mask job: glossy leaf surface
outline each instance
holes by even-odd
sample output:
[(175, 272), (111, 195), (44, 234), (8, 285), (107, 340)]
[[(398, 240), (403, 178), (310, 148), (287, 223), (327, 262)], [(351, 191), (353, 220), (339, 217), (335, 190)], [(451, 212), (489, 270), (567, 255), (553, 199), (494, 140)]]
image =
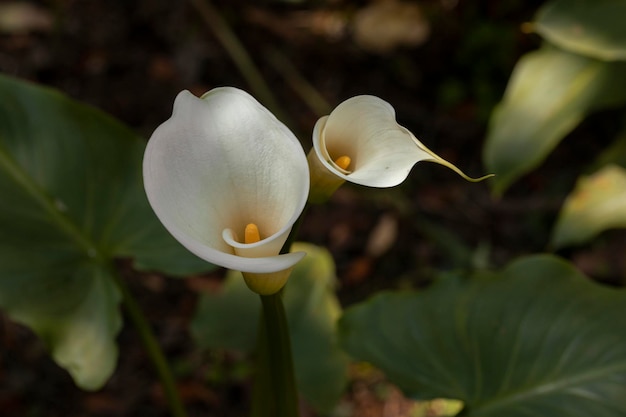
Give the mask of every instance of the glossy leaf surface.
[(119, 305), (120, 294), (115, 284), (112, 260), (116, 258), (134, 258), (136, 267), (161, 270), (173, 274), (207, 269), (207, 264), (190, 255), (165, 232), (148, 206), (141, 184), (141, 164), (144, 142), (123, 125), (99, 111), (75, 102), (52, 90), (0, 76), (0, 245), (0, 306), (11, 318), (30, 327), (45, 341), (57, 363), (69, 371), (77, 384), (84, 389), (97, 389), (105, 383), (115, 368), (117, 356), (115, 337), (121, 326)]
[(626, 312), (626, 293), (592, 283), (566, 262), (553, 256), (541, 255), (516, 261), (499, 273), (479, 273), (467, 279), (451, 276), (441, 278), (431, 287), (420, 292), (384, 293), (346, 311), (340, 322), (341, 343), (353, 357), (370, 362), (381, 369), (407, 394), (416, 398), (449, 398), (462, 400), (466, 407), (459, 415), (470, 417), (576, 416), (617, 417), (626, 414), (626, 400), (623, 389), (626, 379), (626, 322), (620, 319)]

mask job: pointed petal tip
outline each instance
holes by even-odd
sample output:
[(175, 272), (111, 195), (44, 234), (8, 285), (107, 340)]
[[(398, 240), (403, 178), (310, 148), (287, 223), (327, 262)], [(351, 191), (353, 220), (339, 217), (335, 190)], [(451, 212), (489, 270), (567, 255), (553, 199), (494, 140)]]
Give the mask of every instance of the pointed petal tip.
[(436, 158), (425, 160), (427, 161), (436, 163), (444, 166), (452, 170), (467, 181), (475, 183), (480, 182), (487, 179), (496, 176), (492, 173), (488, 174), (475, 178), (471, 177), (466, 174), (460, 169), (453, 164), (441, 158), (438, 157)]
[(487, 174), (483, 176), (477, 178), (473, 178), (468, 176), (463, 175), (464, 179), (465, 179), (470, 182), (476, 183), (478, 182), (482, 182), (482, 181), (495, 176), (495, 174), (491, 173), (492, 174)]

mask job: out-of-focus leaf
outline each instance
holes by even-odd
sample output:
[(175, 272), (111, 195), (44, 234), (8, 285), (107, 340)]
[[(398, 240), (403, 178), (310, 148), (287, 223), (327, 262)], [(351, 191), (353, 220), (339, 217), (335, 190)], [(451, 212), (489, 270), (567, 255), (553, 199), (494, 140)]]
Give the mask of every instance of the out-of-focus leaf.
[(242, 274), (238, 271), (228, 270), (224, 284), (218, 293), (204, 293), (200, 298), (195, 316), (191, 324), (191, 331), (196, 341), (200, 347), (210, 349), (227, 349), (236, 350), (247, 353), (252, 352), (256, 346), (261, 304), (259, 296), (248, 289), (243, 279)]
[(538, 10), (534, 26), (536, 31), (548, 41), (564, 49), (593, 58), (610, 61), (615, 60), (626, 60), (626, 25), (623, 20), (626, 15), (626, 2), (622, 0), (551, 0)]
[(554, 256), (542, 255), (518, 260), (499, 273), (478, 273), (468, 279), (449, 276), (438, 280), (432, 287), (420, 292), (384, 293), (347, 310), (340, 321), (340, 336), (342, 344), (353, 357), (367, 361), (378, 367), (409, 396), (420, 399), (449, 398), (462, 400), (466, 406), (459, 415), (466, 417), (517, 417), (540, 416), (577, 417), (620, 417), (626, 414), (626, 397), (623, 392), (626, 381), (626, 321), (619, 319), (626, 314), (626, 293), (593, 283), (564, 261)]
[[(305, 398), (320, 412), (329, 412), (340, 398), (346, 382), (348, 359), (337, 345), (335, 326), (341, 311), (334, 292), (336, 278), (332, 258), (326, 250), (309, 244), (295, 243), (292, 251), (303, 251), (308, 254), (294, 269), (284, 290), (283, 298), (291, 337), (296, 378), (300, 390)], [(191, 327), (194, 336), (201, 347), (235, 349), (250, 353), (256, 346), (256, 336), (261, 305), (259, 296), (247, 289), (240, 272), (230, 271), (221, 293), (203, 295)]]
[(168, 235), (152, 213), (143, 192), (141, 181), (141, 164), (144, 142), (124, 126), (99, 111), (79, 104), (54, 91), (0, 76), (0, 214), (0, 306), (13, 319), (30, 327), (46, 342), (56, 362), (69, 371), (77, 384), (84, 389), (97, 389), (103, 385), (114, 370), (117, 356), (115, 337), (121, 326), (119, 307), (120, 295), (113, 279), (112, 259), (116, 257), (133, 258), (144, 267), (167, 266), (170, 261), (173, 268), (163, 268), (168, 272), (188, 272), (206, 269), (206, 264), (189, 254)]
[(540, 164), (566, 134), (570, 132), (587, 114), (597, 109), (620, 103), (626, 100), (626, 63), (621, 62), (609, 63), (574, 54), (545, 45), (539, 50), (528, 54), (519, 61), (512, 75), (503, 99), (493, 112), (484, 149), (484, 158), (488, 171), (497, 174), (492, 183), (494, 192), (500, 194), (515, 180)]
[(626, 227), (626, 169), (615, 165), (608, 165), (592, 175), (581, 178), (573, 192), (568, 196), (560, 213), (552, 238), (552, 245), (556, 248), (583, 243), (605, 230), (612, 228)]
[(616, 140), (597, 157), (592, 166), (596, 169), (598, 169), (606, 165), (612, 164), (616, 164), (622, 167), (626, 168), (626, 129), (618, 135)]

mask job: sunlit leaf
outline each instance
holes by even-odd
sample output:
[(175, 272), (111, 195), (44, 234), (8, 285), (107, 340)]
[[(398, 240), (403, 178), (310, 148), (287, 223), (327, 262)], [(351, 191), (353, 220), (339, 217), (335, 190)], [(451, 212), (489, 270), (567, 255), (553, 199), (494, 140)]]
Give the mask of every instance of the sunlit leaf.
[(556, 248), (583, 243), (605, 230), (612, 228), (621, 228), (626, 227), (626, 169), (610, 164), (592, 175), (581, 178), (573, 192), (568, 196), (560, 213), (552, 239), (552, 245)]
[[(303, 395), (318, 411), (327, 412), (336, 404), (345, 387), (348, 359), (337, 346), (335, 324), (341, 311), (334, 292), (335, 278), (334, 264), (330, 255), (326, 250), (309, 244), (298, 243), (293, 246), (293, 251), (304, 251), (308, 254), (295, 268), (284, 290), (284, 301), (292, 343), (295, 370), (298, 386)], [(256, 346), (256, 336), (261, 305), (259, 297), (247, 288), (239, 272), (229, 271), (227, 279), (220, 293), (203, 295), (195, 318), (192, 324), (192, 331), (200, 346), (207, 348), (224, 348), (252, 352)]]
[(134, 258), (138, 266), (151, 269), (160, 268), (169, 273), (187, 273), (207, 268), (207, 264), (190, 255), (167, 234), (149, 208), (141, 183), (141, 164), (144, 142), (124, 126), (99, 111), (75, 102), (54, 91), (0, 76), (0, 214), (0, 306), (11, 318), (32, 328), (47, 344), (55, 361), (69, 371), (77, 384), (84, 389), (97, 389), (103, 385), (114, 370), (117, 356), (115, 337), (121, 326), (119, 304), (120, 295), (114, 281), (113, 258)]
[(626, 101), (626, 62), (609, 63), (574, 54), (548, 46), (528, 54), (519, 61), (512, 75), (503, 99), (492, 114), (484, 150), (484, 158), (488, 171), (497, 173), (492, 183), (494, 191), (499, 194), (518, 178), (538, 166), (563, 138), (589, 113), (600, 108)]
[(466, 417), (526, 417), (530, 416), (573, 417), (618, 417), (626, 415), (626, 397), (623, 392), (626, 381), (626, 321), (621, 319), (626, 313), (626, 293), (593, 283), (564, 261), (554, 256), (541, 255), (518, 260), (499, 273), (478, 273), (467, 279), (451, 276), (443, 277), (428, 289), (418, 292), (391, 292), (378, 295), (366, 302), (348, 309), (340, 321), (341, 343), (354, 358), (367, 361), (378, 367), (409, 396), (420, 399), (449, 398), (462, 400), (466, 407), (459, 415)]
[(534, 27), (539, 34), (552, 43), (564, 49), (593, 58), (604, 60), (626, 60), (626, 26), (623, 21), (626, 14), (626, 2), (622, 0), (553, 0), (548, 2), (538, 11)]

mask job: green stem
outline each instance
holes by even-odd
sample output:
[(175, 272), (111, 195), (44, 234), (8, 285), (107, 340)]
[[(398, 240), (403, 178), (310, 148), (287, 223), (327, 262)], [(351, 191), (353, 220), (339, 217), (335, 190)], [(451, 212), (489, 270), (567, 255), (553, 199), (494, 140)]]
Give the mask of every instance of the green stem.
[(258, 366), (253, 394), (252, 417), (298, 417), (298, 399), (294, 373), (289, 330), (280, 292), (275, 294), (260, 297), (263, 305), (261, 324), (259, 331)]
[(287, 122), (286, 116), (282, 111), (271, 89), (244, 46), (215, 6), (208, 0), (189, 0), (225, 49), (253, 91), (254, 95), (276, 115), (278, 119)]
[(288, 236), (279, 253), (284, 254), (289, 253), (294, 242), (307, 211), (308, 207), (308, 203), (304, 208), (302, 212), (299, 217), (294, 224)]
[[(282, 290), (277, 293), (265, 296), (261, 295), (262, 309), (259, 326), (257, 346), (257, 366), (252, 396), (252, 408), (251, 417), (298, 417), (298, 404), (297, 387), (295, 381), (289, 330), (286, 316), (282, 300)], [(306, 211), (306, 206), (302, 213), (293, 226), (287, 239), (280, 252), (282, 254), (288, 253), (297, 234)]]
[(313, 112), (318, 117), (329, 114), (332, 109), (332, 107), (308, 80), (307, 81), (289, 59), (278, 48), (270, 47), (265, 52), (270, 63), (274, 68), (299, 96), (303, 101)]
[(133, 322), (148, 354), (155, 367), (163, 388), (172, 417), (188, 417), (177, 390), (175, 381), (164, 354), (142, 311), (127, 285), (122, 278), (116, 275), (116, 283), (122, 295), (127, 312), (130, 318)]

